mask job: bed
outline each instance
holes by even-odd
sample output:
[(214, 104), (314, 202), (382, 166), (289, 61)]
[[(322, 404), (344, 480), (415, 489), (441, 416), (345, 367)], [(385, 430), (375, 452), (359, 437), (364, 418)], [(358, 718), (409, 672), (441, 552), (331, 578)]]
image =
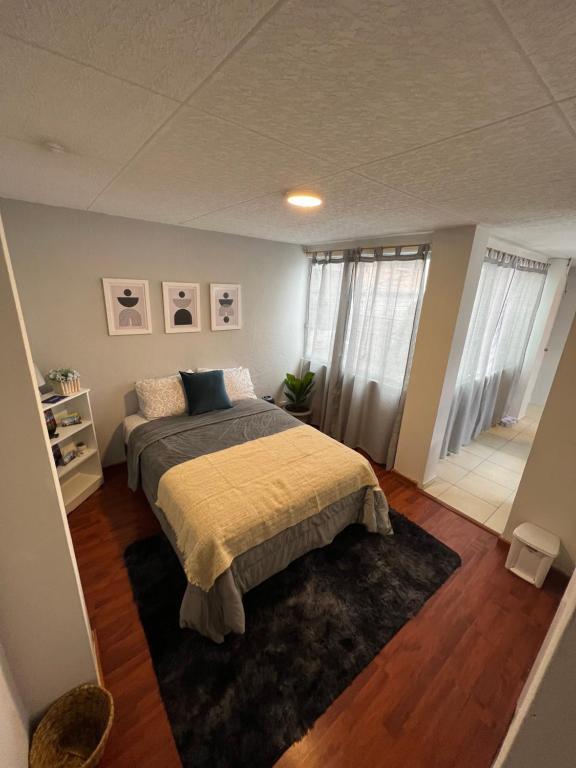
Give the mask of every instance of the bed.
[(352, 523), (360, 523), (376, 535), (392, 534), (387, 501), (366, 458), (299, 421), (282, 409), (262, 400), (246, 399), (235, 402), (232, 408), (197, 415), (159, 418), (148, 421), (140, 416), (130, 416), (125, 424), (129, 486), (135, 491), (140, 484), (189, 580), (180, 609), (180, 626), (195, 629), (215, 642), (222, 642), (227, 632), (244, 633), (245, 623), (242, 595), (310, 550), (329, 544), (339, 532)]

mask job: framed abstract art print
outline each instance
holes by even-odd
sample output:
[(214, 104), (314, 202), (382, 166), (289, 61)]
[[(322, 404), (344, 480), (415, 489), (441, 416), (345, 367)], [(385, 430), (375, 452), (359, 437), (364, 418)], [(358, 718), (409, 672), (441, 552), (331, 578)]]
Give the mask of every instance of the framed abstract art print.
[(166, 333), (197, 332), (201, 330), (200, 309), (200, 299), (199, 284), (195, 283), (173, 282), (162, 282), (163, 294), (165, 329)]
[(211, 328), (214, 331), (233, 330), (241, 329), (242, 325), (241, 286), (238, 284), (210, 284), (211, 311)]
[(132, 279), (110, 278), (102, 279), (109, 335), (148, 334), (152, 333), (148, 281)]

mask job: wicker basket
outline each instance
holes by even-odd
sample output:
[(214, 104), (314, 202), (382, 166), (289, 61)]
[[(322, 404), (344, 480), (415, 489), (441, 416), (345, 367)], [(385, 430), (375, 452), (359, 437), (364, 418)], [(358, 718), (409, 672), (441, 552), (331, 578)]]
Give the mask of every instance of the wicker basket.
[(54, 702), (42, 719), (33, 736), (29, 759), (29, 768), (92, 768), (100, 763), (114, 718), (114, 706), (111, 694), (106, 690), (96, 685), (87, 684), (73, 689)]
[(54, 390), (57, 394), (64, 395), (68, 396), (80, 391), (80, 379), (74, 379), (76, 380), (62, 381), (51, 381), (52, 386)]

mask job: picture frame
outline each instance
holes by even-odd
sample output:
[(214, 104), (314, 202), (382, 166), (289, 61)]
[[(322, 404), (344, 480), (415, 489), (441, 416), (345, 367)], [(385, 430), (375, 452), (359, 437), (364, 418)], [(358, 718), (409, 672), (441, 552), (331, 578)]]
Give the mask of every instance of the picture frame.
[(201, 326), (200, 287), (198, 283), (175, 282), (162, 282), (165, 329), (165, 333), (200, 332)]
[(117, 278), (102, 278), (103, 288), (109, 335), (123, 335), (146, 334), (152, 333), (152, 328), (149, 293), (148, 280)]
[(211, 311), (211, 327), (212, 331), (218, 331), (237, 330), (242, 328), (242, 309), (241, 284), (219, 284), (210, 283), (210, 289)]

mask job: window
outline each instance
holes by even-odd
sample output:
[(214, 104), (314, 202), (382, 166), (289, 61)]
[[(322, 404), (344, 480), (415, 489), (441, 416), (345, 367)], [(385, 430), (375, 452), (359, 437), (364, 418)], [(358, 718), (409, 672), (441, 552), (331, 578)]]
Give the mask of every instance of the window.
[(317, 364), (327, 364), (331, 355), (340, 295), (343, 267), (343, 263), (334, 263), (312, 264), (310, 274), (306, 331), (305, 357)]
[[(404, 378), (425, 263), (423, 259), (416, 260), (359, 262), (353, 266), (355, 272), (348, 306), (344, 308), (346, 321), (342, 361), (344, 370), (383, 384), (401, 385)], [(311, 265), (306, 332), (305, 358), (317, 365), (327, 365), (331, 359), (341, 298), (344, 261), (337, 262), (317, 263)]]
[(384, 385), (401, 387), (404, 378), (422, 279), (424, 260), (410, 261), (385, 261), (357, 264), (358, 276), (352, 297), (351, 310), (345, 341), (343, 367), (347, 370)]
[(428, 246), (407, 247), (366, 249), (316, 254), (310, 267), (309, 290), (306, 329), (305, 357), (311, 370), (317, 373), (312, 418), (321, 429), (349, 446), (362, 448), (377, 461), (392, 465), (403, 405), (403, 396), (420, 300), (423, 289)]

